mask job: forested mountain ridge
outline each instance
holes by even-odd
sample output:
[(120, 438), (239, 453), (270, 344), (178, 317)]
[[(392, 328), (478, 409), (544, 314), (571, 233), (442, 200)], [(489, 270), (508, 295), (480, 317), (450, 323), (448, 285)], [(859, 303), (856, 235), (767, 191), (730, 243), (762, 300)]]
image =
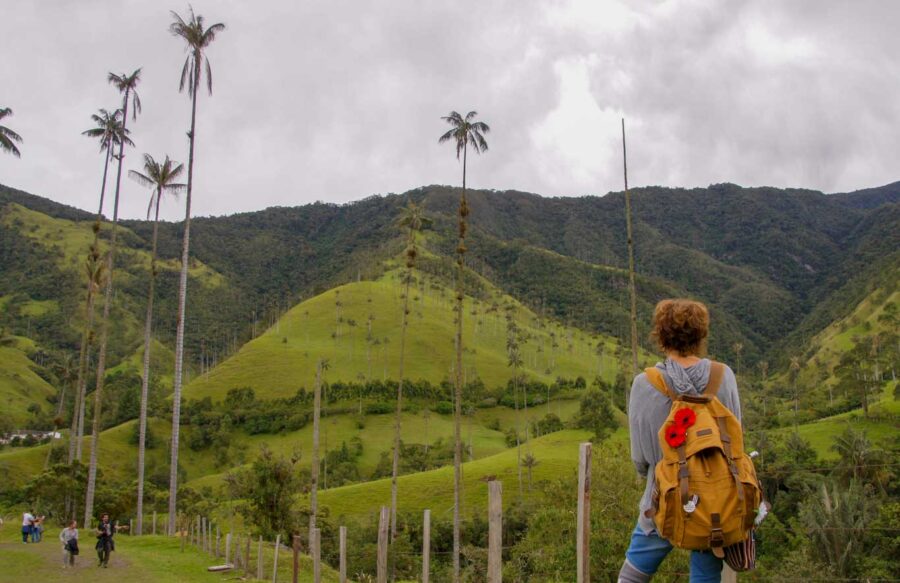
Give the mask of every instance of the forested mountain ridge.
[[(777, 349), (786, 336), (801, 342), (854, 308), (875, 280), (884, 280), (898, 263), (900, 182), (855, 193), (828, 195), (813, 191), (739, 187), (730, 183), (692, 189), (649, 187), (633, 190), (641, 333), (643, 342), (651, 307), (659, 298), (677, 294), (691, 295), (710, 303), (715, 325), (710, 351), (729, 359), (734, 343), (741, 343), (749, 362)], [(203, 351), (229, 352), (263, 330), (291, 305), (343, 282), (376, 277), (402, 246), (395, 220), (408, 197), (422, 203), (435, 222), (427, 242), (441, 258), (424, 267), (438, 275), (449, 274), (457, 188), (428, 186), (400, 195), (375, 196), (344, 205), (318, 203), (297, 207), (280, 207), (222, 217), (196, 218), (192, 225), (192, 257), (220, 276), (222, 285), (208, 289), (192, 280), (187, 343), (195, 361)], [(468, 266), (536, 311), (585, 329), (624, 337), (627, 319), (623, 193), (573, 198), (547, 198), (525, 192), (469, 190), (472, 229)], [(10, 295), (32, 274), (49, 273), (43, 267), (52, 251), (33, 245), (26, 255), (11, 253), (19, 245), (12, 228), (4, 238), (0, 295)], [(92, 214), (0, 185), (0, 209), (12, 203), (88, 227)], [(160, 254), (176, 261), (180, 251), (181, 223), (163, 223), (160, 227)], [(131, 234), (126, 245), (146, 251), (152, 226), (148, 221), (123, 221)], [(159, 306), (157, 337), (166, 344), (170, 340), (175, 303), (163, 300)], [(176, 277), (160, 277), (160, 297), (172, 296)], [(77, 309), (66, 284), (57, 294), (63, 305)], [(142, 282), (134, 278), (134, 308), (139, 308)], [(22, 328), (7, 315), (4, 326)], [(73, 277), (73, 273), (53, 273), (52, 277)]]

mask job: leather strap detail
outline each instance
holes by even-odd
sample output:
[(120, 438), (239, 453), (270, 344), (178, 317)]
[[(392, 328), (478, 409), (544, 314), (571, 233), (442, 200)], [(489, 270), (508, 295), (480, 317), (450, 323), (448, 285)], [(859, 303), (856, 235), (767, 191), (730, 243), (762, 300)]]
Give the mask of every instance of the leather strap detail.
[(739, 476), (737, 467), (734, 463), (732, 453), (731, 440), (730, 435), (727, 429), (726, 419), (723, 417), (717, 417), (716, 419), (720, 434), (721, 439), (729, 468), (735, 482), (735, 486), (737, 491), (739, 501), (743, 506), (744, 498), (744, 492), (743, 485)]
[(679, 460), (679, 469), (678, 473), (680, 494), (682, 505), (686, 505), (690, 500), (689, 487), (689, 480), (690, 474), (687, 467), (685, 446), (682, 445), (676, 448)]
[(649, 367), (644, 370), (648, 380), (657, 391), (674, 401), (678, 399), (678, 396), (673, 393), (669, 388), (660, 370), (655, 367)]
[(715, 361), (711, 361), (710, 373), (707, 385), (703, 393), (711, 398), (716, 396), (720, 387), (724, 375), (725, 367), (723, 364)]
[(715, 556), (719, 558), (724, 558), (724, 553), (723, 547), (725, 541), (723, 531), (721, 527), (721, 518), (719, 513), (711, 513), (711, 523), (710, 546)]

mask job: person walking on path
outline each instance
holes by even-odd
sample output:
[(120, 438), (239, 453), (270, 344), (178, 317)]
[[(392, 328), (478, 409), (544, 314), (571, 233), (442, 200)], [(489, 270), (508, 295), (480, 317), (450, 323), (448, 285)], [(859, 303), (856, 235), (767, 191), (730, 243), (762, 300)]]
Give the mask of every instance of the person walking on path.
[[(673, 400), (655, 388), (645, 371), (634, 378), (628, 408), (632, 459), (640, 476), (646, 479), (646, 486), (640, 502), (638, 520), (618, 578), (619, 583), (648, 583), (674, 545), (659, 535), (652, 517), (655, 480), (654, 469), (663, 456), (659, 440), (659, 431), (668, 418)], [(710, 382), (713, 363), (703, 356), (709, 329), (709, 313), (702, 303), (681, 299), (660, 301), (656, 306), (653, 321), (653, 336), (666, 356), (665, 362), (656, 365), (671, 393), (680, 396), (701, 396)], [(690, 557), (690, 583), (720, 583), (723, 560), (709, 550), (694, 550)], [(718, 399), (740, 422), (741, 410), (735, 373), (725, 365), (717, 364)]]
[(101, 515), (101, 519), (95, 531), (97, 538), (96, 548), (98, 556), (98, 567), (107, 568), (111, 552), (115, 551), (115, 545), (113, 539), (116, 529), (115, 525), (110, 522), (109, 514), (105, 513)]
[(75, 556), (79, 553), (78, 544), (78, 536), (77, 523), (75, 520), (71, 520), (66, 527), (60, 532), (59, 539), (63, 545), (63, 568), (75, 567)]
[(43, 524), (45, 519), (44, 515), (35, 518), (32, 527), (32, 542), (36, 543), (41, 541), (44, 528)]
[(29, 536), (32, 536), (34, 520), (36, 519), (31, 511), (27, 511), (23, 513), (22, 530), (21, 528), (22, 536), (22, 543), (29, 543)]

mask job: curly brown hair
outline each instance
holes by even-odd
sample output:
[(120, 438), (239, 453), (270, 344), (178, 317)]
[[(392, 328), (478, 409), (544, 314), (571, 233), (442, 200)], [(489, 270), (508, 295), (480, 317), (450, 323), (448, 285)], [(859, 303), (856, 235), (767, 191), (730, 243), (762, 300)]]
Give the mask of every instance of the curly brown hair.
[(705, 343), (709, 330), (709, 314), (705, 305), (699, 302), (686, 299), (667, 299), (659, 302), (656, 306), (654, 311), (652, 336), (664, 352), (674, 352), (683, 357), (702, 354), (705, 350)]

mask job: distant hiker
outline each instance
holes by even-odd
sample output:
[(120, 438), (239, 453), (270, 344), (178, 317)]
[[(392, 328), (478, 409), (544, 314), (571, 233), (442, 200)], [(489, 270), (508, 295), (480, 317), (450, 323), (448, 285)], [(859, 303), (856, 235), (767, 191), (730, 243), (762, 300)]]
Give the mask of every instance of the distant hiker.
[(115, 525), (110, 522), (109, 514), (105, 513), (101, 515), (101, 519), (95, 531), (98, 540), (96, 546), (98, 557), (98, 567), (107, 568), (111, 552), (115, 551), (115, 546), (113, 538), (116, 531)]
[[(640, 476), (648, 480), (639, 507), (639, 517), (618, 579), (619, 583), (644, 583), (650, 580), (675, 543), (680, 547), (690, 549), (690, 583), (720, 583), (726, 546), (738, 547), (743, 540), (751, 541), (750, 530), (761, 496), (752, 463), (743, 451), (740, 404), (735, 374), (728, 366), (702, 358), (709, 330), (709, 313), (703, 304), (688, 300), (663, 300), (656, 306), (653, 321), (653, 336), (666, 356), (666, 360), (638, 375), (633, 382), (628, 408), (632, 459)], [(666, 423), (666, 433), (660, 433)]]
[(59, 533), (59, 539), (63, 545), (63, 568), (75, 567), (75, 556), (79, 554), (77, 522), (72, 519), (63, 530)]
[(34, 514), (30, 511), (26, 511), (23, 515), (22, 526), (22, 543), (28, 543), (29, 538), (32, 534), (33, 525), (35, 520)]
[(31, 535), (32, 537), (32, 542), (36, 543), (41, 541), (44, 528), (43, 524), (45, 519), (44, 515), (35, 518), (33, 522)]

